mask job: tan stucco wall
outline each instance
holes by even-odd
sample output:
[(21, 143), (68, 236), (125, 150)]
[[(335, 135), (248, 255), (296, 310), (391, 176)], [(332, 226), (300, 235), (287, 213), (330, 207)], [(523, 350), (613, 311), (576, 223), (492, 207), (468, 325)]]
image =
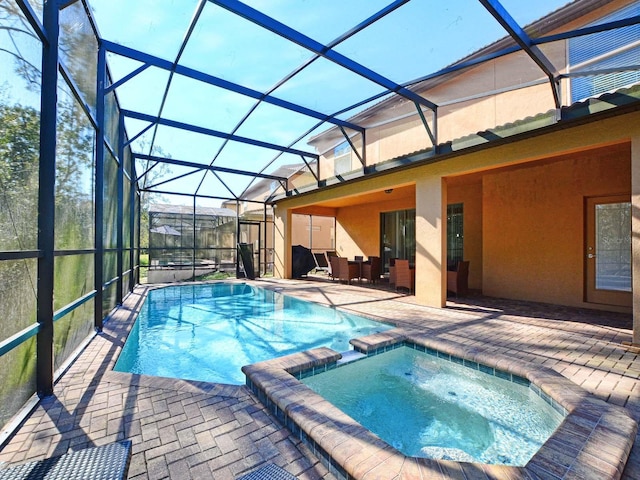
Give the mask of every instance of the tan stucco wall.
[(483, 293), (490, 296), (537, 301), (566, 305), (583, 306), (584, 276), (584, 203), (586, 197), (630, 193), (630, 147), (626, 144), (571, 155), (565, 160), (485, 175), (483, 181)]
[(416, 185), (416, 250), (415, 273), (415, 295), (420, 303), (433, 306), (444, 306), (446, 301), (446, 187), (440, 175), (420, 176)]
[(291, 210), (284, 208), (274, 208), (274, 277), (279, 278), (290, 278), (291, 274), (291, 223), (292, 215)]
[[(445, 142), (543, 112), (555, 108), (552, 90), (546, 78), (532, 60), (525, 53), (519, 52), (484, 63), (469, 70), (440, 86), (419, 92), (425, 98), (439, 105), (437, 116), (437, 144)], [(393, 107), (370, 116), (367, 120), (367, 145), (366, 160), (369, 165), (432, 147), (433, 143), (413, 103), (399, 99)], [(345, 139), (328, 134), (326, 142), (318, 138), (313, 144), (321, 154), (321, 178), (328, 178), (334, 175), (333, 147)], [(560, 42), (546, 47), (545, 52), (561, 71), (564, 67), (566, 54), (564, 43)], [(424, 115), (433, 134), (433, 113), (425, 108)], [(353, 154), (352, 166), (355, 170), (362, 166)], [(353, 141), (360, 142), (361, 136), (357, 135)]]
[(372, 256), (379, 256), (379, 243), (380, 217), (378, 208), (371, 205), (360, 205), (355, 207), (339, 209), (336, 219), (336, 249), (339, 255), (353, 259), (355, 255)]

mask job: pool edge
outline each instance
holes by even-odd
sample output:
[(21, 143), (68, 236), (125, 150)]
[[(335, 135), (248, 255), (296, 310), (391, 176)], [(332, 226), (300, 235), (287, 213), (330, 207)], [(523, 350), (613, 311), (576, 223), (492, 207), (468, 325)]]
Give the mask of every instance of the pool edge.
[(473, 476), (482, 473), (490, 478), (544, 479), (555, 480), (566, 477), (579, 478), (619, 479), (629, 456), (638, 426), (626, 409), (604, 402), (553, 370), (504, 356), (476, 347), (469, 347), (445, 340), (432, 338), (426, 333), (397, 328), (351, 341), (355, 349), (366, 352), (395, 347), (399, 343), (409, 342), (513, 374), (526, 379), (566, 410), (567, 415), (556, 431), (524, 467), (514, 467), (434, 460), (404, 456), (296, 379), (292, 374), (311, 368), (322, 368), (337, 361), (342, 355), (328, 348), (315, 349), (243, 367), (248, 387), (260, 400), (296, 437), (305, 442), (331, 473), (342, 479), (389, 478), (405, 479), (422, 477), (452, 479), (464, 472)]

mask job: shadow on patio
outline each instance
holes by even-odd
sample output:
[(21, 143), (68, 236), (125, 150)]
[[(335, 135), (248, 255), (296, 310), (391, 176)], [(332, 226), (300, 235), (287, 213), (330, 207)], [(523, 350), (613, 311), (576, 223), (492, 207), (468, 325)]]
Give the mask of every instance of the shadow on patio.
[[(109, 443), (126, 437), (133, 441), (133, 456), (129, 476), (136, 479), (167, 478), (211, 478), (232, 480), (267, 463), (274, 463), (303, 479), (330, 479), (334, 478), (309, 450), (267, 411), (254, 395), (244, 387), (125, 374), (111, 371), (137, 311), (146, 287), (139, 287), (106, 324), (104, 333), (96, 336), (57, 384), (55, 396), (42, 402), (0, 452), (0, 460), (11, 463), (48, 457), (67, 449)], [(623, 349), (620, 342), (631, 340), (631, 317), (627, 315), (502, 300), (476, 296), (452, 299), (444, 309), (423, 307), (412, 302), (412, 297), (382, 288), (371, 288), (326, 281), (261, 279), (251, 283), (296, 297), (398, 325), (428, 332), (431, 337), (455, 342), (550, 367), (607, 402), (626, 407), (636, 420), (640, 419), (640, 368), (636, 355)], [(640, 454), (637, 441), (623, 478), (640, 478)]]

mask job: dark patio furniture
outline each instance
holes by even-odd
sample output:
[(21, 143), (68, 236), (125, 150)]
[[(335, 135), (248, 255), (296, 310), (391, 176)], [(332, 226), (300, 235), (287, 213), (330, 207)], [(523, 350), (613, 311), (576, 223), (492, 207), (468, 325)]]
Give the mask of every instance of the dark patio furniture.
[(359, 279), (360, 273), (360, 265), (356, 262), (351, 262), (345, 257), (336, 257), (337, 259), (338, 271), (337, 276), (334, 272), (334, 278), (338, 277), (337, 278), (341, 281), (346, 281), (350, 284), (351, 279)]
[(370, 283), (375, 283), (379, 282), (381, 274), (381, 261), (380, 257), (376, 256), (370, 256), (367, 261), (362, 264), (361, 278), (366, 280)]
[(55, 480), (85, 479), (98, 480), (119, 480), (127, 478), (128, 470), (132, 452), (132, 443), (129, 439), (121, 442), (70, 452), (66, 454), (38, 461), (29, 462), (18, 465), (0, 468), (0, 480), (26, 480), (30, 479)]
[(333, 278), (335, 278), (334, 262), (333, 261), (334, 258), (338, 258), (338, 255), (336, 251), (326, 251), (325, 254), (325, 258), (327, 259), (328, 269), (328, 274)]
[(409, 260), (401, 259), (395, 259), (395, 286), (396, 290), (399, 288), (408, 288), (410, 293), (414, 292), (415, 276), (415, 271), (412, 267), (410, 269)]
[(272, 463), (264, 466), (237, 479), (238, 480), (297, 480), (298, 477), (296, 477), (280, 467)]
[(468, 285), (469, 261), (458, 261), (455, 271), (447, 271), (447, 291), (455, 294), (456, 295), (466, 295), (468, 292)]
[(395, 257), (389, 259), (389, 285), (391, 286), (395, 285), (396, 281), (396, 275), (395, 264), (396, 258)]
[(292, 248), (292, 278), (300, 278), (307, 275), (312, 270), (316, 267), (316, 261), (310, 249), (307, 248), (301, 245), (294, 245)]

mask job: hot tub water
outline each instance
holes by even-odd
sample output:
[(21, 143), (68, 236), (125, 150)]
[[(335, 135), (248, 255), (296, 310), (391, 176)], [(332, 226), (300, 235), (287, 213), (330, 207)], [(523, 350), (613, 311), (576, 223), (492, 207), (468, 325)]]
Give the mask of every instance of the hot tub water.
[(529, 387), (415, 350), (405, 346), (385, 353), (348, 363), (329, 371), (305, 378), (301, 381), (405, 455), (438, 459), (524, 466), (562, 421), (563, 416), (548, 404)]

